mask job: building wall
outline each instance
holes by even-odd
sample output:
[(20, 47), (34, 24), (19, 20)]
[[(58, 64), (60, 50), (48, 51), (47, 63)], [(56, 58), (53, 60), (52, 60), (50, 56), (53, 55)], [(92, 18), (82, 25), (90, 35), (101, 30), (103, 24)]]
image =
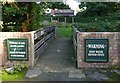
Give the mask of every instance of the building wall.
[[(77, 35), (77, 62), (78, 68), (82, 68), (91, 67), (107, 68), (113, 65), (117, 65), (120, 60), (120, 33), (118, 32), (79, 32)], [(84, 42), (85, 44), (84, 39), (86, 38), (108, 38), (109, 40), (109, 62), (105, 63), (95, 63), (97, 62), (93, 63), (87, 62), (84, 61), (85, 55), (84, 50), (85, 52)]]
[[(31, 33), (29, 32), (0, 32), (0, 66), (5, 65), (5, 63), (9, 62), (9, 60), (7, 58), (7, 47), (6, 42), (7, 44), (6, 39), (11, 38), (28, 38), (28, 53), (29, 61), (26, 61), (27, 64), (30, 60), (31, 61), (30, 55), (31, 57), (30, 53), (31, 55), (31, 50), (30, 52), (31, 48), (31, 43), (32, 45), (31, 38)], [(12, 63), (16, 64), (16, 61), (12, 61)], [(17, 63), (20, 62), (20, 63), (24, 61), (17, 61)], [(11, 62), (11, 61), (10, 60), (10, 62)], [(29, 65), (30, 65), (30, 64), (29, 63)]]

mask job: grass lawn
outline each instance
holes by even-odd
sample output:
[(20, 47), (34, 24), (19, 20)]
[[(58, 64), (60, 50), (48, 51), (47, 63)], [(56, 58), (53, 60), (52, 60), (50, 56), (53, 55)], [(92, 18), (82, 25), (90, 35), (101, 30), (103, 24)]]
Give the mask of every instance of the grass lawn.
[(27, 69), (22, 70), (21, 72), (19, 72), (16, 74), (10, 75), (12, 74), (7, 74), (4, 70), (2, 73), (2, 81), (23, 81), (24, 78), (27, 71)]
[(67, 28), (65, 27), (60, 27), (62, 28), (58, 28), (58, 37), (61, 38), (71, 38), (72, 36), (72, 28), (68, 27)]

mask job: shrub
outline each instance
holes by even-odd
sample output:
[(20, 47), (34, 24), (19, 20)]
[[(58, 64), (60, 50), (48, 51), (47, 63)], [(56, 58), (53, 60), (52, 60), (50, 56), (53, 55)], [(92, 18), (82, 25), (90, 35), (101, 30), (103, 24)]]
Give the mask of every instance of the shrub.
[[(93, 18), (97, 20), (96, 21), (86, 22), (76, 23), (76, 26), (78, 26), (78, 28), (80, 31), (89, 32), (119, 32), (120, 31), (120, 27), (119, 29), (120, 25), (120, 20), (118, 20), (116, 19), (117, 20), (113, 19), (115, 20), (109, 21), (106, 17), (105, 20), (103, 16), (103, 18), (97, 18), (93, 17), (92, 20)], [(90, 19), (89, 18), (89, 20), (90, 20)]]
[(23, 70), (28, 68), (28, 65), (26, 64), (17, 64), (13, 66), (14, 67), (10, 69), (12, 70), (7, 71), (7, 69), (4, 69), (3, 72), (6, 72), (8, 74), (17, 74), (17, 73), (22, 71)]

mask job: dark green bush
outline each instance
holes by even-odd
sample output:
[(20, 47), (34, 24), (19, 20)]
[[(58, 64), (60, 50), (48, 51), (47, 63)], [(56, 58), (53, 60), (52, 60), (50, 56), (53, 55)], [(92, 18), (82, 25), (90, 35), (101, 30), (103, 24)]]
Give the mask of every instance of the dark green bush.
[[(91, 17), (89, 18), (83, 18), (85, 19), (81, 18), (83, 19), (80, 23), (76, 23), (76, 26), (78, 26), (78, 28), (80, 31), (89, 32), (119, 32), (120, 30), (120, 20), (116, 18), (114, 18), (114, 16), (112, 21), (112, 17), (97, 17), (99, 18), (95, 17)], [(91, 18), (91, 22), (90, 20)]]

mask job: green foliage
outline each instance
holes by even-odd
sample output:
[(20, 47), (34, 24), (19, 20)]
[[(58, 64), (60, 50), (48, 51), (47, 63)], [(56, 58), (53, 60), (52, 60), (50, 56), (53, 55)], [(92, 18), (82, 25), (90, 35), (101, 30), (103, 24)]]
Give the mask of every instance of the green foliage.
[[(25, 2), (27, 3), (22, 2), (18, 2), (17, 5), (19, 8), (19, 10), (14, 7), (15, 6), (10, 6), (10, 4), (3, 5), (3, 9), (1, 10), (3, 10), (2, 15), (4, 23), (4, 29), (1, 31), (3, 31), (7, 32), (5, 31), (13, 32), (20, 31), (20, 27), (23, 22), (29, 18), (31, 18), (31, 21), (28, 27), (27, 27), (29, 31), (32, 31), (38, 29), (41, 25), (40, 21), (42, 17), (39, 16), (42, 15), (43, 15), (45, 10), (45, 9), (49, 8), (54, 9), (56, 8), (61, 9), (67, 8), (69, 7), (64, 4), (60, 2), (55, 3), (53, 2), (42, 2), (39, 4), (38, 4), (34, 2)], [(29, 16), (30, 17), (27, 17), (27, 13)]]
[(2, 81), (22, 81), (23, 79), (23, 77), (25, 77), (27, 70), (28, 69), (23, 69), (23, 70), (17, 73), (11, 74), (5, 73), (7, 72), (3, 70), (2, 73)]
[(30, 3), (23, 4), (25, 3), (18, 3), (18, 5), (19, 9), (17, 9), (13, 6), (8, 5), (10, 4), (3, 5), (2, 10), (3, 10), (2, 14), (2, 18), (4, 23), (4, 29), (1, 31), (6, 31), (4, 32), (9, 31), (13, 32), (16, 31), (20, 31), (19, 27), (23, 21), (27, 18), (26, 15), (26, 14), (28, 10), (28, 6), (25, 4), (29, 4)]
[(105, 16), (101, 16), (103, 17), (91, 17), (81, 18), (80, 20), (81, 22), (80, 23), (76, 23), (76, 24), (78, 27), (80, 31), (91, 32), (91, 31), (96, 32), (119, 32), (120, 30), (119, 26), (120, 28), (120, 23), (119, 16), (117, 17)]
[[(20, 31), (20, 28), (19, 28), (23, 22), (29, 18), (31, 18), (31, 22), (29, 26), (28, 27), (28, 28), (30, 31), (35, 30), (38, 28), (40, 23), (39, 24), (40, 17), (38, 17), (44, 13), (44, 9), (45, 9), (47, 8), (46, 3), (42, 2), (41, 4), (37, 4), (34, 2), (30, 3), (32, 2), (21, 3), (23, 2), (18, 2), (17, 5), (19, 8), (19, 10), (14, 7), (9, 5), (10, 4), (3, 5), (3, 9), (1, 10), (3, 10), (2, 15), (4, 23), (4, 28), (5, 29), (1, 30), (6, 32), (7, 31), (11, 32), (9, 31), (13, 32), (16, 31)], [(30, 16), (27, 16), (28, 15)]]
[(23, 70), (28, 68), (28, 65), (26, 64), (16, 64), (15, 66), (14, 64), (13, 71), (8, 71), (10, 72), (3, 70), (3, 73), (7, 72), (5, 73), (10, 74), (12, 74), (10, 75), (16, 74), (22, 71)]
[(120, 7), (119, 3), (115, 3), (101, 2), (90, 2), (92, 3), (86, 2), (88, 3), (82, 3), (80, 6), (80, 8), (87, 7), (87, 10), (83, 12), (78, 13), (78, 16), (85, 16), (83, 17), (90, 16), (99, 16), (108, 15), (113, 12), (119, 13), (119, 9)]
[(18, 3), (19, 9), (19, 10), (14, 7), (15, 6), (10, 6), (9, 4), (3, 5), (3, 10), (4, 14), (25, 14), (27, 10), (28, 9), (26, 4), (30, 4), (29, 3), (23, 4), (25, 3)]
[[(112, 22), (104, 22), (100, 21), (102, 22), (90, 23), (80, 23), (78, 24), (80, 31), (91, 32), (91, 31), (96, 32), (119, 32), (120, 31), (119, 27), (120, 25), (116, 24), (118, 23), (114, 24), (116, 22), (110, 23)], [(116, 26), (117, 26), (117, 27), (116, 28)]]
[(117, 65), (109, 67), (111, 68), (109, 69), (115, 69), (120, 70), (120, 64)]
[(15, 7), (3, 6), (4, 8), (3, 12), (6, 11), (8, 12), (5, 14), (16, 13), (17, 13), (17, 9)]
[[(4, 27), (3, 31), (10, 31), (8, 32), (12, 31), (13, 32), (20, 31), (20, 28), (19, 28), (24, 21), (29, 18), (31, 18), (30, 25), (29, 23), (28, 30), (31, 31), (38, 29), (41, 26), (43, 26), (41, 22), (41, 19), (42, 21), (44, 17), (40, 16), (43, 15), (44, 15), (44, 13), (45, 9), (49, 8), (53, 9), (57, 8), (58, 9), (68, 9), (69, 7), (64, 4), (60, 2), (42, 2), (39, 4), (38, 4), (34, 2), (30, 3), (32, 2), (25, 2), (27, 3), (22, 2), (18, 2), (17, 5), (19, 8), (19, 10), (14, 7), (10, 6), (9, 4), (3, 5), (3, 9), (1, 10), (3, 10), (2, 15), (4, 23)], [(104, 3), (100, 2), (98, 3), (82, 3), (80, 6), (80, 8), (82, 8), (86, 6), (87, 8), (87, 10), (81, 13), (77, 13), (79, 14), (75, 17), (75, 22), (82, 22), (80, 21), (84, 19), (83, 17), (90, 16), (99, 16), (108, 15), (112, 13), (119, 13), (119, 9), (120, 7), (118, 3)], [(102, 23), (106, 25), (102, 27), (108, 27), (106, 26), (110, 23)], [(71, 18), (68, 18), (67, 22), (71, 22)], [(28, 17), (27, 18), (27, 13), (30, 16)], [(85, 20), (90, 22), (92, 21), (89, 21), (89, 17), (88, 20)], [(92, 22), (94, 22), (94, 17), (93, 20)], [(48, 19), (44, 19), (47, 20), (49, 23)], [(46, 18), (49, 16), (45, 16)], [(59, 20), (63, 20), (62, 18)]]

